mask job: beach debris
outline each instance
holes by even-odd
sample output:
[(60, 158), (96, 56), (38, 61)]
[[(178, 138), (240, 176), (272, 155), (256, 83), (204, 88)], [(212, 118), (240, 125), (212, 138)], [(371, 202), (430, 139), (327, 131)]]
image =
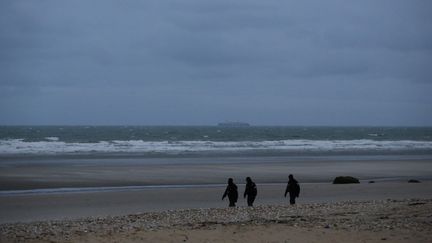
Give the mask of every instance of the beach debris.
[(333, 181), (333, 184), (356, 184), (360, 183), (358, 179), (354, 177), (350, 176), (340, 176), (336, 177)]
[(415, 202), (413, 203), (409, 203), (408, 206), (413, 206), (426, 204), (423, 202)]
[(374, 183), (376, 182), (372, 180), (367, 183)]

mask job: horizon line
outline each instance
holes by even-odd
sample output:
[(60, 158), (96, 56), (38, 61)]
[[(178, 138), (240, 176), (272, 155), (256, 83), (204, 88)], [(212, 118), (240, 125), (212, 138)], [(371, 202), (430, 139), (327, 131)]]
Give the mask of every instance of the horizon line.
[[(94, 127), (98, 126), (103, 127), (121, 127), (133, 126), (164, 127), (222, 127), (229, 128), (231, 127), (217, 125), (219, 124), (217, 123), (213, 124), (0, 124), (0, 126), (8, 127), (39, 126), (65, 126), (70, 127), (75, 126), (90, 127)], [(363, 124), (347, 125), (338, 125), (312, 124), (308, 125), (290, 124), (255, 124), (247, 123), (251, 126), (248, 127), (432, 127), (432, 123), (431, 125), (387, 125), (380, 124), (372, 125), (371, 124), (367, 125)], [(235, 125), (231, 128), (237, 128)], [(246, 127), (240, 127), (243, 128), (248, 128)]]

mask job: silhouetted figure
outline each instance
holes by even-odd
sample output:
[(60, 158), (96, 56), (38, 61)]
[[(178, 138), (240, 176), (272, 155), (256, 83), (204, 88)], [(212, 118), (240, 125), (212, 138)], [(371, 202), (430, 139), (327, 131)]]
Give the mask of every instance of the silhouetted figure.
[(233, 207), (237, 206), (234, 204), (237, 202), (238, 198), (238, 192), (236, 184), (235, 185), (232, 178), (229, 178), (228, 180), (228, 184), (226, 189), (222, 197), (222, 201), (226, 196), (228, 196), (229, 202), (229, 207)]
[(289, 178), (285, 193), (284, 197), (285, 196), (286, 198), (288, 191), (289, 193), (290, 199), (290, 203), (291, 205), (295, 204), (295, 198), (300, 196), (299, 195), (300, 191), (300, 187), (297, 181), (297, 179), (296, 181), (291, 173), (289, 176)]
[(257, 189), (256, 184), (252, 181), (250, 177), (247, 177), (246, 180), (246, 186), (244, 194), (244, 199), (247, 195), (247, 202), (248, 206), (253, 206), (253, 203), (257, 195)]

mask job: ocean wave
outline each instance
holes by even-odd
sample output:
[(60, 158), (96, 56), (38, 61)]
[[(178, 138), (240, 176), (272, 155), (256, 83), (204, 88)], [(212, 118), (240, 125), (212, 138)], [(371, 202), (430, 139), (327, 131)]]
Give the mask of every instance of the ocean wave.
[(410, 140), (388, 141), (380, 141), (364, 139), (358, 140), (288, 140), (266, 141), (162, 141), (124, 140), (103, 141), (92, 143), (71, 143), (50, 139), (43, 141), (30, 142), (23, 139), (9, 139), (5, 140), (0, 140), (0, 154), (4, 155), (23, 154), (59, 154), (104, 153), (157, 153), (176, 154), (200, 152), (234, 152), (263, 151), (267, 150), (284, 152), (297, 151), (328, 152), (335, 151), (406, 151), (428, 150), (432, 151), (432, 141), (414, 141)]

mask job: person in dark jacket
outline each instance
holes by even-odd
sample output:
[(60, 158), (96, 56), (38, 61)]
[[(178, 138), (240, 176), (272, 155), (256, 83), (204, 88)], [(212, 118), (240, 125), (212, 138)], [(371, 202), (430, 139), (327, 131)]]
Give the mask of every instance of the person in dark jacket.
[(222, 198), (223, 201), (225, 197), (228, 196), (229, 202), (229, 207), (233, 207), (237, 206), (234, 204), (237, 202), (238, 198), (238, 192), (236, 184), (235, 185), (232, 178), (229, 178), (228, 180), (228, 184)]
[(290, 203), (291, 205), (295, 204), (295, 198), (300, 196), (299, 195), (300, 191), (300, 187), (297, 181), (298, 180), (295, 180), (292, 174), (290, 174), (285, 193), (284, 197), (285, 196), (286, 198), (288, 191), (289, 193), (290, 199)]
[(246, 180), (246, 186), (244, 194), (244, 197), (245, 199), (247, 195), (247, 202), (248, 206), (253, 206), (253, 203), (257, 195), (257, 189), (256, 184), (252, 181), (250, 177), (247, 177)]

